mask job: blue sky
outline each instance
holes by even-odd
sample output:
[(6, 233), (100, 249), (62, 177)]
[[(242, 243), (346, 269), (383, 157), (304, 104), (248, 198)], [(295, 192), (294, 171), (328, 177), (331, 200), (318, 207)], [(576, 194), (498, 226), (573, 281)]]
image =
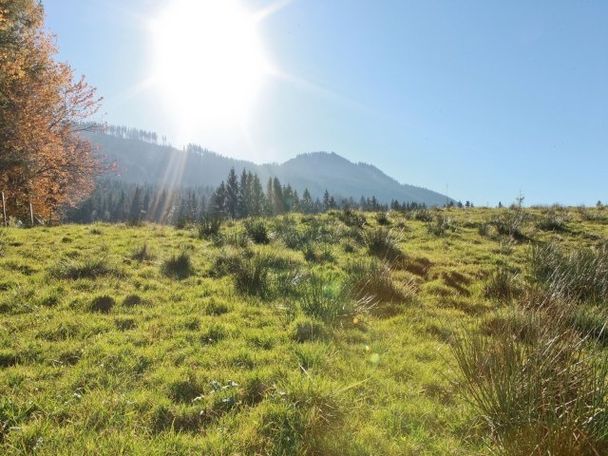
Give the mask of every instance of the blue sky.
[[(512, 202), (521, 190), (528, 203), (594, 204), (598, 199), (608, 200), (608, 1), (520, 1), (292, 0), (258, 24), (258, 32), (269, 59), (289, 78), (266, 78), (247, 117), (246, 133), (225, 127), (212, 131), (191, 131), (187, 141), (198, 143), (225, 155), (261, 162), (286, 160), (300, 153), (322, 150), (334, 151), (353, 161), (370, 162), (401, 182), (427, 187), (479, 205)], [(153, 89), (135, 90), (150, 74), (152, 54), (147, 23), (172, 0), (46, 0), (47, 26), (57, 37), (61, 59), (69, 62), (78, 74), (84, 73), (104, 98), (104, 121), (156, 131), (177, 141), (178, 122)], [(271, 5), (273, 1), (241, 0), (245, 8), (253, 13)]]

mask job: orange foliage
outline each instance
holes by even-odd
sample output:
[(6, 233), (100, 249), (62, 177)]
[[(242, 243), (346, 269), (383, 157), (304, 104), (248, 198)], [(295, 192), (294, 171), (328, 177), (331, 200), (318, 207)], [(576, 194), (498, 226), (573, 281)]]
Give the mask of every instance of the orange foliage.
[(52, 37), (43, 31), (44, 15), (42, 7), (36, 0), (0, 0), (0, 190), (6, 193), (9, 215), (25, 218), (30, 200), (38, 217), (45, 220), (53, 220), (62, 207), (75, 204), (93, 189), (94, 177), (99, 169), (91, 145), (78, 134), (79, 124), (96, 112), (100, 100), (95, 98), (95, 91), (82, 79), (74, 81), (72, 69), (66, 64), (54, 61), (56, 50)]

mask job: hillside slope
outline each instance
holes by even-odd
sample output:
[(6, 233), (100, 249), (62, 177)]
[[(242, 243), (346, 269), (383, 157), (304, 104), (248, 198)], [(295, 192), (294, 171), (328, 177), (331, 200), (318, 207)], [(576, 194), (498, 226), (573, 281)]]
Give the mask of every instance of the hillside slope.
[(346, 198), (351, 197), (357, 200), (362, 196), (369, 197), (374, 196), (383, 203), (388, 203), (394, 199), (399, 201), (423, 203), (429, 206), (443, 205), (450, 199), (446, 196), (424, 188), (401, 184), (372, 165), (360, 163), (356, 164), (334, 153), (318, 152), (300, 155), (282, 164), (267, 164), (259, 165), (252, 162), (233, 159), (209, 151), (196, 146), (190, 146), (186, 151), (138, 140), (120, 138), (115, 136), (96, 133), (87, 135), (95, 144), (99, 145), (101, 153), (118, 164), (120, 179), (134, 183), (171, 184), (189, 186), (217, 186), (226, 176), (233, 166), (239, 173), (244, 169), (257, 173), (264, 182), (270, 177), (277, 177), (285, 184), (290, 184), (301, 193), (307, 187), (314, 197), (321, 197), (326, 188), (333, 195)]

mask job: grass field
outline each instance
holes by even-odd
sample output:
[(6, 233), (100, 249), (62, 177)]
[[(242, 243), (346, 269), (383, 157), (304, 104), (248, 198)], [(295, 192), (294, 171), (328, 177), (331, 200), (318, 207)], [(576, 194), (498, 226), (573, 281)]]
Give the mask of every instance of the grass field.
[[(492, 350), (478, 341), (501, 343), (501, 328), (510, 327), (509, 340), (534, 316), (535, 335), (517, 342), (517, 353), (528, 354), (541, 338), (542, 327), (555, 325), (548, 315), (521, 305), (523, 297), (541, 289), (545, 297), (569, 303), (559, 315), (569, 333), (595, 336), (583, 343), (590, 360), (601, 359), (608, 290), (600, 251), (608, 238), (608, 209), (453, 209), (389, 215), (335, 212), (315, 216), (295, 215), (225, 223), (215, 235), (211, 229), (108, 225), (0, 229), (0, 454), (158, 454), (463, 455), (492, 453), (524, 454), (528, 447), (509, 445), (509, 436), (558, 435), (565, 425), (560, 421), (539, 431), (501, 418), (496, 402), (485, 408), (474, 392), (488, 391), (488, 385), (474, 382), (483, 377), (471, 363), (473, 350)], [(577, 253), (589, 251), (588, 281), (581, 285), (561, 268), (564, 286), (558, 289), (555, 272)], [(601, 396), (591, 421), (608, 429)], [(539, 408), (525, 415), (536, 420)], [(586, 428), (579, 433), (588, 437), (593, 433)]]

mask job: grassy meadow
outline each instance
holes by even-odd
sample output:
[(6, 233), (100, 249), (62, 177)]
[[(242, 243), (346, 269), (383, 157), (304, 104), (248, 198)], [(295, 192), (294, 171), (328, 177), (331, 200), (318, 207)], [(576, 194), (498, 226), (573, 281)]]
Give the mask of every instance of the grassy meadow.
[(604, 323), (608, 314), (608, 209), (559, 208), (515, 209), (449, 209), (381, 214), (338, 211), (313, 216), (298, 214), (187, 227), (107, 225), (103, 224), (0, 229), (0, 454), (83, 455), (87, 454), (346, 455), (606, 454), (608, 426)]

